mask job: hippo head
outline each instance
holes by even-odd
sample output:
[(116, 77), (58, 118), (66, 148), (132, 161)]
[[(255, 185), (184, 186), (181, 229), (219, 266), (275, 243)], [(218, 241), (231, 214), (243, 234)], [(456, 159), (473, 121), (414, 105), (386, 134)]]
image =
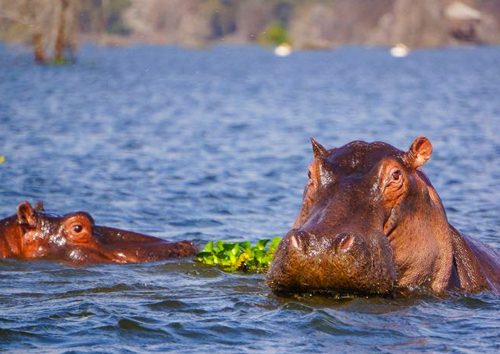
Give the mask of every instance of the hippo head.
[[(9, 245), (12, 253), (16, 258), (31, 259), (40, 258), (60, 260), (72, 263), (88, 263), (111, 262), (123, 263), (152, 261), (176, 257), (189, 256), (196, 253), (196, 248), (191, 242), (185, 241), (171, 243), (158, 238), (120, 229), (96, 225), (91, 215), (85, 212), (75, 212), (60, 216), (46, 213), (43, 209), (43, 205), (39, 203), (33, 208), (29, 202), (23, 202), (18, 205), (15, 220), (16, 231), (9, 233)], [(12, 224), (11, 219), (6, 219), (8, 224)], [(14, 233), (17, 241), (12, 239)]]
[(432, 150), (429, 140), (421, 136), (413, 142), (409, 151), (404, 152), (382, 142), (368, 143), (361, 141), (354, 141), (342, 147), (328, 150), (312, 139), (314, 158), (309, 168), (308, 181), (303, 194), (303, 205), (293, 227), (283, 239), (278, 247), (267, 275), (267, 282), (274, 292), (294, 292), (384, 294), (392, 292), (397, 276), (393, 253), (388, 237), (398, 221), (398, 206), (407, 195), (415, 192), (416, 184), (412, 177), (415, 170), (429, 158)]
[(45, 216), (43, 212), (44, 208), (42, 203), (38, 202), (33, 209), (29, 202), (21, 202), (17, 208), (17, 213), (15, 217), (15, 222), (17, 225), (17, 232), (13, 238), (17, 239), (9, 243), (12, 253), (23, 258), (29, 259), (45, 257), (50, 253), (51, 243), (51, 236), (56, 233), (54, 226), (56, 223), (50, 220), (55, 218), (51, 216)]

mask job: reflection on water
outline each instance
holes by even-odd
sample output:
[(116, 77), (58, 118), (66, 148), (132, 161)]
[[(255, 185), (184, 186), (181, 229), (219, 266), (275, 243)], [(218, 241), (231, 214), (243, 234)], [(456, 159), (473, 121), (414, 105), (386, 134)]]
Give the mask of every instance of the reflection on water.
[[(1, 217), (12, 214), (20, 201), (43, 199), (48, 210), (59, 214), (79, 209), (91, 212), (98, 223), (140, 231), (173, 240), (194, 239), (200, 244), (212, 239), (251, 240), (284, 234), (297, 213), (311, 155), (308, 139), (312, 135), (329, 148), (356, 139), (385, 141), (405, 149), (417, 135), (427, 135), (434, 144), (434, 155), (425, 169), (443, 199), (450, 219), (456, 227), (498, 248), (498, 211), (500, 87), (495, 79), (500, 76), (499, 48), (416, 51), (404, 59), (394, 59), (384, 50), (348, 48), (330, 52), (299, 52), (284, 59), (257, 47), (221, 47), (199, 52), (167, 47), (145, 47), (110, 49), (84, 48), (76, 65), (57, 67), (32, 66), (30, 53), (0, 46), (0, 153), (7, 156), (7, 163), (0, 167)], [(0, 261), (0, 350), (114, 351), (341, 351), (497, 351), (500, 344), (499, 299), (488, 294), (456, 298), (372, 298), (276, 297), (266, 286), (261, 275), (228, 274), (187, 260), (137, 265), (104, 265), (74, 268), (48, 262), (30, 262)]]

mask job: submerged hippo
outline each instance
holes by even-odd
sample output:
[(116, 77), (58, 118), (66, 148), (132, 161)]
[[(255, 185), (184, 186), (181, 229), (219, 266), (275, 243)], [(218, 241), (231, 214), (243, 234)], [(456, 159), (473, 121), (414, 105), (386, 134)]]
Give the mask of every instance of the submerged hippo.
[(193, 256), (197, 250), (191, 242), (183, 241), (172, 243), (158, 238), (137, 233), (108, 227), (95, 225), (93, 218), (87, 212), (77, 212), (59, 216), (51, 215), (44, 212), (41, 203), (37, 204), (34, 208), (27, 202), (21, 202), (17, 208), (17, 214), (0, 221), (0, 258), (14, 258), (27, 260), (38, 259), (51, 259), (76, 264), (109, 263), (132, 263), (163, 260), (171, 258)]
[(391, 293), (396, 289), (405, 290), (428, 289), (436, 293), (455, 291), (471, 293), (486, 290), (500, 292), (500, 256), (498, 252), (462, 235), (449, 223), (439, 196), (420, 168), (431, 157), (432, 145), (426, 137), (418, 137), (406, 153), (388, 144), (380, 142), (370, 143), (355, 141), (341, 147), (328, 150), (312, 139), (314, 158), (309, 168), (309, 180), (304, 192), (302, 208), (291, 230), (281, 241), (267, 275), (267, 283), (276, 292), (365, 293), (382, 294)]

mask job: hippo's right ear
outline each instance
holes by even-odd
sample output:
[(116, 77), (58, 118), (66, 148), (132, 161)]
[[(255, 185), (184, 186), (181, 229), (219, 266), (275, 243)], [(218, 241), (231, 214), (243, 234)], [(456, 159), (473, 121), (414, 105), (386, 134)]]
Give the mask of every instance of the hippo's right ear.
[(18, 224), (25, 225), (32, 227), (36, 226), (36, 220), (35, 213), (30, 203), (26, 201), (20, 203), (17, 208), (17, 220)]
[(34, 208), (37, 211), (43, 211), (41, 212), (45, 211), (44, 205), (43, 202), (44, 201), (38, 200), (35, 205)]
[(420, 136), (415, 139), (410, 147), (409, 151), (407, 153), (407, 160), (410, 165), (415, 169), (421, 166), (427, 162), (430, 158), (432, 153), (432, 144), (428, 138)]
[(314, 158), (317, 159), (322, 157), (326, 157), (328, 154), (328, 152), (326, 148), (325, 148), (312, 137), (311, 136), (311, 141), (313, 152)]

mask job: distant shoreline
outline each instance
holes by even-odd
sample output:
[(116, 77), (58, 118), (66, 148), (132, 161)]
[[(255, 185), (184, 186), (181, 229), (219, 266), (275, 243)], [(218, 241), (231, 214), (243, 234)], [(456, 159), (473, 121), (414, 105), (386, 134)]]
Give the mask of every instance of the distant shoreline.
[[(93, 46), (103, 48), (123, 48), (144, 46), (151, 47), (174, 47), (187, 50), (199, 51), (210, 50), (219, 47), (256, 47), (271, 51), (276, 47), (265, 45), (254, 42), (233, 42), (223, 41), (208, 43), (202, 46), (188, 46), (176, 43), (164, 43), (148, 41), (131, 40), (109, 41), (104, 41), (89, 39), (82, 39), (79, 43), (77, 51), (82, 47)], [(370, 49), (389, 50), (392, 46), (376, 44), (365, 44), (347, 43), (331, 47), (317, 48), (293, 48), (293, 52), (316, 52), (333, 51), (348, 48), (359, 48)], [(483, 44), (469, 43), (434, 46), (422, 46), (411, 48), (411, 51), (421, 51), (447, 49), (464, 49), (491, 48), (500, 47), (500, 44), (493, 44), (487, 43)], [(0, 41), (0, 45), (13, 48), (22, 48), (27, 51), (31, 51), (31, 45), (17, 41)]]

